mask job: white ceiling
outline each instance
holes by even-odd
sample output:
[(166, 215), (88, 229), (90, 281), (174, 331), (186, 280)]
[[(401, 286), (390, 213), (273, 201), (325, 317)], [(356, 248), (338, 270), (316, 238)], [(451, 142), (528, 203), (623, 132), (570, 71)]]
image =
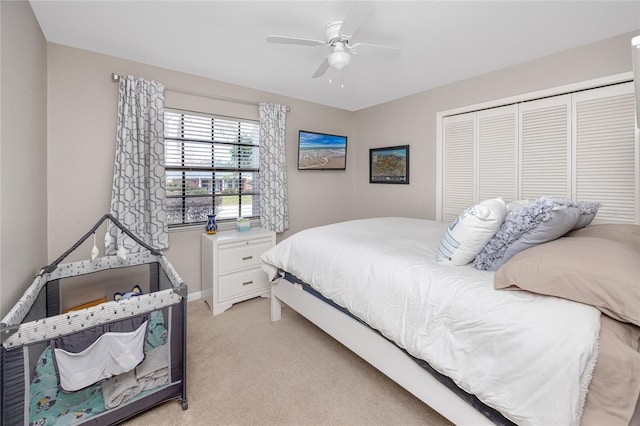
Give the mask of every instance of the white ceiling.
[(402, 54), (394, 59), (364, 53), (353, 57), (350, 65), (342, 71), (331, 69), (321, 78), (311, 79), (312, 75), (329, 52), (330, 47), (317, 47), (271, 44), (264, 40), (269, 34), (323, 40), (326, 23), (344, 18), (350, 5), (349, 1), (49, 1), (29, 0), (47, 41), (92, 51), (353, 111), (575, 47), (631, 31), (640, 31), (640, 1), (376, 1), (371, 13), (352, 40), (402, 48)]

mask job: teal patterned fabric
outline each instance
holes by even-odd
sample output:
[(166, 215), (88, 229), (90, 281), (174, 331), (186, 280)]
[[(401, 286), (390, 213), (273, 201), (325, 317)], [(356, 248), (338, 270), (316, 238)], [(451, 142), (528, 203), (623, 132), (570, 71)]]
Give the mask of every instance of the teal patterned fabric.
[[(166, 206), (164, 155), (164, 87), (161, 83), (122, 75), (119, 82), (119, 94), (115, 162), (110, 213), (121, 221), (125, 226), (146, 243), (157, 249), (168, 248), (168, 226)], [(127, 252), (139, 250), (139, 246), (115, 226), (110, 223), (107, 253), (114, 254), (123, 244)]]
[(282, 232), (289, 228), (286, 162), (285, 128), (286, 122), (286, 106), (275, 104), (260, 103), (259, 108), (260, 132), (260, 143), (259, 147), (260, 157), (260, 195), (261, 227), (276, 232)]
[[(90, 417), (105, 411), (104, 401), (101, 382), (97, 383), (78, 391), (68, 393), (59, 390), (58, 381), (52, 355), (51, 347), (47, 346), (40, 356), (37, 362), (34, 375), (30, 385), (30, 400), (29, 409), (30, 426), (46, 426), (50, 425), (65, 426), (78, 423)], [(145, 347), (145, 353), (156, 347), (166, 344), (168, 335), (165, 325), (162, 311), (154, 311), (150, 314)], [(140, 395), (146, 395), (152, 391)]]

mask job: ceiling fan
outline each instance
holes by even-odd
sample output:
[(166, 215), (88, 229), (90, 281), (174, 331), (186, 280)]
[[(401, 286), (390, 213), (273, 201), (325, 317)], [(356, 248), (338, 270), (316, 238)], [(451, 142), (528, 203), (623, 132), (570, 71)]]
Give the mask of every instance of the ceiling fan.
[(373, 8), (373, 4), (369, 2), (365, 2), (353, 1), (346, 17), (342, 20), (333, 21), (328, 23), (325, 28), (325, 41), (311, 39), (283, 36), (271, 35), (266, 38), (266, 41), (273, 43), (311, 46), (318, 47), (323, 46), (330, 47), (331, 51), (313, 74), (312, 78), (318, 78), (325, 74), (329, 67), (339, 70), (341, 70), (350, 64), (352, 54), (357, 54), (362, 50), (370, 49), (384, 52), (388, 54), (399, 54), (401, 50), (396, 48), (374, 44), (357, 42), (358, 43), (351, 43), (351, 39), (366, 19)]

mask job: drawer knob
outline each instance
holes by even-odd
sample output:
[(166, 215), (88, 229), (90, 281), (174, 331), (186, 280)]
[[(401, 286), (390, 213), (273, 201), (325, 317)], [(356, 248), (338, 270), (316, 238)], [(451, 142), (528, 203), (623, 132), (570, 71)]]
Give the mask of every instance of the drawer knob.
[(252, 279), (251, 281), (247, 281), (242, 283), (243, 287), (245, 285), (249, 285), (253, 283)]
[(246, 256), (248, 257), (243, 257), (242, 259), (243, 261), (252, 259), (254, 257), (252, 256)]

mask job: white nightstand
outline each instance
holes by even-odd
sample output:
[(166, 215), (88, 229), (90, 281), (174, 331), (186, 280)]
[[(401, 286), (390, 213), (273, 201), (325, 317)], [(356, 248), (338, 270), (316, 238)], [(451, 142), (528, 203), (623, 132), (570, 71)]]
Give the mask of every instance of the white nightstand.
[(270, 290), (267, 274), (263, 271), (260, 265), (260, 256), (267, 250), (275, 245), (275, 233), (261, 228), (252, 228), (247, 232), (227, 231), (221, 231), (211, 235), (201, 234), (201, 277), (203, 297), (215, 315), (222, 313), (235, 303), (259, 296), (268, 297)]

